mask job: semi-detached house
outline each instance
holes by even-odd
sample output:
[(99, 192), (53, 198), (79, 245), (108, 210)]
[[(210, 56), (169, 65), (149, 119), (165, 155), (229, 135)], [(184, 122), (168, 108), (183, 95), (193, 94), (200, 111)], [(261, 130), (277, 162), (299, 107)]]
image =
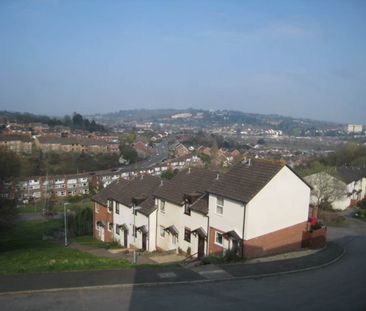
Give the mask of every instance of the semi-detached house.
[[(199, 257), (210, 254), (221, 255), (231, 250), (244, 257), (253, 257), (299, 249), (307, 228), (310, 193), (310, 186), (299, 177), (292, 169), (280, 162), (259, 160), (250, 160), (236, 165), (227, 173), (222, 175), (206, 169), (192, 168), (181, 172), (171, 180), (161, 180), (157, 177), (145, 176), (119, 184), (113, 184), (114, 190), (104, 202), (112, 217), (109, 224), (104, 225), (110, 233), (111, 239), (126, 247), (135, 247), (150, 251), (159, 249), (180, 251)], [(96, 229), (100, 225), (95, 215)], [(100, 234), (95, 230), (95, 237), (99, 238)], [(108, 187), (102, 191), (110, 191)]]

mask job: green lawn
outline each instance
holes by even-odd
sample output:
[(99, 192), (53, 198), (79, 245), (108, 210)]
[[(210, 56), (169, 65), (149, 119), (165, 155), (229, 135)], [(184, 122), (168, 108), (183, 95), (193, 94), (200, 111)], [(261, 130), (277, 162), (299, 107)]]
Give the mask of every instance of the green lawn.
[(118, 243), (114, 242), (103, 242), (94, 238), (95, 237), (88, 235), (84, 235), (86, 236), (80, 236), (73, 238), (73, 241), (80, 243), (78, 244), (89, 246), (95, 248), (114, 249), (120, 249), (121, 247)]
[(40, 272), (59, 271), (82, 270), (109, 269), (118, 268), (131, 267), (132, 265), (124, 260), (119, 260), (99, 258), (92, 255), (68, 248), (53, 241), (42, 239), (46, 236), (50, 236), (62, 226), (62, 221), (58, 220), (52, 220), (50, 221), (36, 221), (18, 222), (13, 231), (6, 233), (1, 233), (0, 238), (0, 274), (9, 274), (29, 272)]

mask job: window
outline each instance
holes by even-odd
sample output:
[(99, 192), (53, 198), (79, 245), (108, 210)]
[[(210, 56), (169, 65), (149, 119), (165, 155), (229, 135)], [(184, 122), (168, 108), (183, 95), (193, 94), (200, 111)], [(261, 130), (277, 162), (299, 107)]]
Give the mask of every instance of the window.
[(133, 225), (133, 235), (136, 239), (137, 236), (137, 232), (136, 227), (137, 226)]
[(118, 235), (120, 234), (120, 229), (118, 224), (116, 224), (115, 228), (117, 236)]
[(113, 223), (108, 223), (108, 230), (111, 231), (113, 230)]
[(215, 243), (221, 245), (223, 244), (223, 234), (219, 232), (216, 231), (215, 236)]
[(160, 227), (160, 237), (164, 238), (165, 236), (165, 228), (161, 226)]
[(163, 213), (165, 213), (165, 201), (161, 200), (160, 203), (160, 211)]
[(191, 210), (188, 202), (185, 202), (184, 207), (184, 213), (187, 215), (191, 215)]
[(95, 208), (95, 212), (98, 213), (99, 213), (100, 209), (98, 205), (96, 205)]
[(119, 214), (119, 203), (116, 203), (116, 207), (115, 210), (116, 214)]
[(108, 207), (108, 212), (111, 213), (113, 212), (113, 202), (109, 200), (108, 201), (107, 205)]
[(223, 215), (224, 202), (224, 198), (222, 197), (217, 197), (216, 212), (216, 214)]
[(99, 225), (97, 220), (96, 223), (96, 229), (99, 230)]
[(185, 228), (184, 235), (184, 240), (188, 242), (191, 242), (191, 230), (189, 228)]

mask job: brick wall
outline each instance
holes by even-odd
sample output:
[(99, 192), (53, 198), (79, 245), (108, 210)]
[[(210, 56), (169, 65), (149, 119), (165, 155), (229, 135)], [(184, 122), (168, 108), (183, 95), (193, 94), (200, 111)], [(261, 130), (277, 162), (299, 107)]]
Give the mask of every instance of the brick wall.
[[(107, 207), (96, 202), (93, 202), (93, 234), (96, 239), (99, 239), (99, 232), (97, 229), (96, 225), (97, 221), (101, 221), (105, 223), (104, 232), (104, 241), (107, 242), (111, 242), (113, 237), (112, 232), (113, 234), (113, 226), (112, 231), (108, 231), (108, 223), (113, 223), (113, 217), (112, 213), (109, 213)], [(96, 212), (96, 208), (99, 208), (99, 213)]]
[(306, 230), (307, 222), (304, 222), (299, 224), (264, 235), (253, 239), (244, 241), (244, 256), (247, 258), (251, 258), (275, 254), (285, 252), (297, 250), (301, 249), (302, 245), (303, 235)]
[(211, 255), (215, 255), (219, 256), (223, 255), (223, 251), (224, 251), (223, 247), (215, 243), (215, 236), (216, 236), (215, 232), (217, 231), (221, 233), (225, 233), (224, 232), (215, 228), (211, 227), (209, 228), (208, 243), (209, 243), (208, 248), (208, 254)]

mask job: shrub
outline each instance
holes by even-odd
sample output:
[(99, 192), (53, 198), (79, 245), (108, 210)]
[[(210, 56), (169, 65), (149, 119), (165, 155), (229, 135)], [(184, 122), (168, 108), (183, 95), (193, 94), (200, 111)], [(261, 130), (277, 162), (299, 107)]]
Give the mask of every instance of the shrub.
[(357, 205), (358, 207), (362, 209), (366, 209), (366, 198), (364, 198), (358, 202)]

